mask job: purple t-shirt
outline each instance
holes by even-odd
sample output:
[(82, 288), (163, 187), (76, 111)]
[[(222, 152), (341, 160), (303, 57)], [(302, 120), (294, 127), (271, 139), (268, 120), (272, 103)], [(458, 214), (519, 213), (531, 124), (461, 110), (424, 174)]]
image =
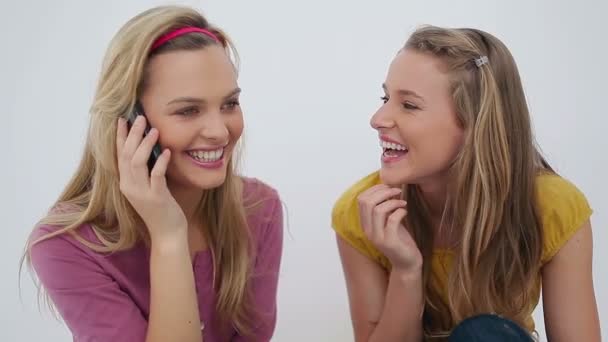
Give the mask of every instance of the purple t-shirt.
[[(31, 260), (39, 280), (73, 335), (74, 341), (83, 342), (95, 341), (128, 342), (145, 341), (150, 304), (149, 250), (142, 243), (127, 251), (104, 254), (93, 251), (68, 234), (64, 234), (36, 244), (32, 249)], [(217, 293), (213, 287), (213, 264), (210, 250), (202, 251), (195, 255), (193, 265), (200, 317), (204, 323), (203, 338), (205, 342), (226, 341), (270, 341), (275, 328), (277, 311), (276, 304), (277, 285), (283, 245), (283, 218), (281, 202), (276, 191), (258, 180), (244, 177), (244, 198), (255, 196), (254, 200), (265, 200), (248, 215), (248, 223), (257, 244), (257, 253), (252, 277), (253, 303), (258, 316), (255, 322), (254, 335), (247, 338), (241, 336), (232, 328), (221, 336), (219, 327), (215, 326)], [(78, 230), (82, 237), (93, 242), (99, 242), (90, 226), (84, 225)], [(35, 238), (56, 228), (42, 226), (34, 234)]]

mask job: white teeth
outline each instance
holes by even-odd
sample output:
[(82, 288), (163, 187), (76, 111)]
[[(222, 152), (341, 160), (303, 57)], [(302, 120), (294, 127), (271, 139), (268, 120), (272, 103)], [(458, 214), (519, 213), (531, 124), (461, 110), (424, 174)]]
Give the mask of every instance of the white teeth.
[(213, 162), (219, 160), (223, 155), (224, 148), (219, 148), (219, 149), (212, 151), (189, 151), (188, 154), (195, 159), (199, 161), (206, 162)]
[(405, 146), (398, 144), (381, 140), (380, 142), (380, 146), (385, 149), (389, 149), (406, 151), (409, 150)]

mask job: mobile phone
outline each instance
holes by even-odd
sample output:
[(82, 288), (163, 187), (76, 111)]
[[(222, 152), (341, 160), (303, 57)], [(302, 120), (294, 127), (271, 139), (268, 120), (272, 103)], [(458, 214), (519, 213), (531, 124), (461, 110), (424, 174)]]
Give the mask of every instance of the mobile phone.
[[(157, 160), (161, 156), (162, 150), (160, 144), (157, 142), (153, 147), (152, 151), (147, 163), (149, 171), (150, 173)], [(143, 115), (145, 118), (145, 113), (144, 113), (142, 105), (137, 101), (132, 111), (127, 120), (129, 131), (138, 115)], [(151, 128), (151, 127), (146, 119), (146, 127), (144, 132), (144, 136), (148, 134)]]

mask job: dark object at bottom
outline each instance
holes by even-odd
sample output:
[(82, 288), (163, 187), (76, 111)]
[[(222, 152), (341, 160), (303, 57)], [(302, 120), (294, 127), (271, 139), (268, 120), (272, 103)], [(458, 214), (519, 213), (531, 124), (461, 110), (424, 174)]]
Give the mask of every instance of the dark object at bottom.
[(453, 330), (448, 340), (450, 342), (533, 342), (534, 340), (528, 332), (514, 322), (496, 315), (488, 314), (484, 314), (465, 319)]

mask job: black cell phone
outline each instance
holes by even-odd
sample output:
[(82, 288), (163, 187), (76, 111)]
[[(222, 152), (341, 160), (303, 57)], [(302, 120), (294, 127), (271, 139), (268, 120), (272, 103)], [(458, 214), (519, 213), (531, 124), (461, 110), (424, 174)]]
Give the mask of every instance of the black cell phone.
[[(153, 147), (151, 154), (148, 161), (148, 168), (150, 172), (154, 166), (157, 160), (161, 156), (162, 150), (160, 144), (156, 143)], [(145, 115), (143, 108), (139, 102), (136, 102), (135, 106), (134, 106), (133, 110), (129, 116), (127, 120), (129, 131), (138, 115)], [(146, 119), (147, 124), (144, 132), (144, 136), (148, 134), (151, 128), (147, 120)]]

